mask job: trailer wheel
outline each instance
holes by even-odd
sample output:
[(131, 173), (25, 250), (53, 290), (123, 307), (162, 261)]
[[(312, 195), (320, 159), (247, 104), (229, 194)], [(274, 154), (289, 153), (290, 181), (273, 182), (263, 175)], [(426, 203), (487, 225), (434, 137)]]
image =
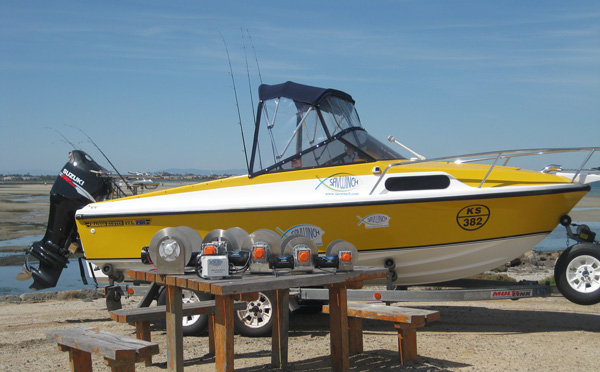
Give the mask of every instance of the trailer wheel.
[(234, 316), (234, 322), (235, 330), (241, 335), (251, 337), (256, 337), (269, 335), (272, 329), (273, 315), (273, 294), (270, 292), (258, 292), (258, 300), (247, 302), (247, 309), (236, 311), (236, 316)]
[[(195, 315), (183, 317), (182, 322), (184, 336), (196, 336), (207, 330), (208, 326), (208, 314), (202, 314), (200, 315)], [(200, 292), (195, 292), (187, 290), (182, 290), (182, 303), (193, 303), (202, 301), (211, 300), (211, 296), (208, 294)], [(163, 290), (160, 294), (157, 300), (158, 305), (166, 305), (166, 290)], [(156, 323), (157, 327), (165, 328), (165, 322), (161, 321), (160, 323)]]
[(555, 267), (555, 278), (557, 286), (564, 297), (573, 302), (582, 305), (592, 305), (600, 302), (600, 247), (591, 243), (583, 243), (574, 246), (566, 250), (559, 258)]

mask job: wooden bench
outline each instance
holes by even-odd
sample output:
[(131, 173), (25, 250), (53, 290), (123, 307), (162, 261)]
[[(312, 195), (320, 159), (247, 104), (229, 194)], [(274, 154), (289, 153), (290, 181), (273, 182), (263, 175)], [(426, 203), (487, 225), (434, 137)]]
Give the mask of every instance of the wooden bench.
[[(160, 305), (158, 306), (142, 307), (127, 309), (120, 309), (111, 312), (111, 318), (117, 322), (133, 324), (136, 329), (136, 337), (141, 340), (151, 341), (150, 323), (154, 321), (164, 320), (166, 315), (166, 305)], [(209, 314), (209, 353), (214, 354), (214, 336), (213, 338), (215, 303), (213, 299), (199, 302), (187, 303), (182, 304), (182, 313), (183, 317), (205, 314)], [(234, 302), (234, 310), (243, 310), (247, 306), (245, 302)], [(152, 365), (152, 359), (150, 355), (146, 361), (147, 366)]]
[[(373, 319), (393, 322), (398, 332), (398, 344), (400, 363), (404, 364), (407, 362), (417, 360), (417, 350), (416, 329), (424, 326), (428, 323), (438, 320), (440, 316), (438, 311), (410, 308), (353, 302), (348, 302), (348, 318), (350, 349), (350, 353), (354, 354), (363, 352), (362, 319)], [(323, 313), (329, 313), (329, 306), (324, 304), (323, 309)]]
[(46, 336), (48, 340), (53, 341), (58, 343), (58, 349), (62, 351), (68, 351), (71, 367), (73, 372), (91, 372), (92, 368), (91, 353), (98, 354), (104, 357), (105, 363), (111, 367), (112, 372), (131, 372), (135, 371), (135, 363), (140, 362), (159, 352), (159, 348), (158, 344), (102, 331), (100, 329), (87, 326), (83, 326), (70, 329), (48, 331)]

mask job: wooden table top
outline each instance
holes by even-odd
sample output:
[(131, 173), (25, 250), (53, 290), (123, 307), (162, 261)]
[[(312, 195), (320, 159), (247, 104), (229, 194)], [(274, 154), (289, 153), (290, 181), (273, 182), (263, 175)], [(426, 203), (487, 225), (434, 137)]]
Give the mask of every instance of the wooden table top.
[(183, 274), (157, 274), (155, 270), (150, 267), (146, 270), (129, 270), (129, 275), (136, 280), (142, 280), (163, 285), (173, 285), (186, 289), (218, 295), (232, 295), (260, 291), (299, 287), (318, 286), (341, 283), (348, 281), (361, 281), (385, 277), (389, 270), (382, 267), (355, 267), (353, 271), (334, 271), (317, 270), (312, 273), (301, 273), (297, 274), (285, 273), (280, 273), (276, 276), (272, 274), (241, 274), (233, 275), (223, 279), (213, 280), (198, 277), (194, 272)]

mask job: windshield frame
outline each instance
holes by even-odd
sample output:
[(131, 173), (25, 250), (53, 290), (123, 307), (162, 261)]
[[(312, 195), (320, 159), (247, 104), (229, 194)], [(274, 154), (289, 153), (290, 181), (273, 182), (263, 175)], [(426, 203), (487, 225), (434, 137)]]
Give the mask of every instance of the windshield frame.
[[(259, 94), (264, 94), (259, 103), (257, 113), (251, 158), (249, 166), (249, 177), (254, 177), (262, 174), (325, 167), (351, 163), (375, 162), (381, 160), (400, 160), (404, 158), (386, 145), (369, 135), (362, 126), (351, 96), (343, 92), (331, 89), (322, 89), (289, 82), (275, 86), (262, 85), (259, 89)], [(288, 91), (298, 88), (303, 92), (315, 93), (309, 100), (306, 95), (295, 96)], [(312, 113), (310, 120), (314, 120), (314, 128), (308, 126), (306, 122)], [(271, 160), (264, 167), (262, 162), (266, 160), (267, 154)], [(289, 149), (294, 147), (296, 141), (296, 150), (289, 153)], [(353, 156), (350, 160), (345, 155), (351, 152)], [(261, 145), (269, 149), (261, 151)], [(289, 138), (283, 133), (292, 133)], [(279, 153), (278, 146), (284, 150)], [(284, 117), (278, 122), (279, 116)]]

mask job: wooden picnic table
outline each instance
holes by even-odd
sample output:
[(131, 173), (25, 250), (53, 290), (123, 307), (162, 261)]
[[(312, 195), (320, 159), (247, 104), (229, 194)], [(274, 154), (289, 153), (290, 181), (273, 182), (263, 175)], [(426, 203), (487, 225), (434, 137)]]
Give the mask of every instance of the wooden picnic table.
[(271, 365), (277, 368), (284, 368), (288, 363), (289, 289), (313, 286), (323, 286), (329, 288), (330, 328), (330, 339), (332, 366), (333, 371), (349, 371), (349, 349), (347, 303), (347, 288), (360, 288), (364, 280), (385, 277), (389, 271), (383, 268), (355, 267), (354, 271), (342, 272), (317, 271), (313, 273), (295, 274), (281, 274), (277, 276), (269, 274), (253, 274), (235, 275), (221, 280), (210, 280), (201, 278), (194, 274), (174, 275), (157, 274), (154, 269), (142, 270), (130, 270), (129, 275), (135, 279), (166, 286), (167, 361), (167, 371), (183, 371), (182, 289), (208, 293), (214, 295), (216, 304), (214, 332), (216, 371), (230, 372), (234, 370), (234, 300), (242, 295), (259, 291), (274, 291), (273, 315), (272, 350)]

